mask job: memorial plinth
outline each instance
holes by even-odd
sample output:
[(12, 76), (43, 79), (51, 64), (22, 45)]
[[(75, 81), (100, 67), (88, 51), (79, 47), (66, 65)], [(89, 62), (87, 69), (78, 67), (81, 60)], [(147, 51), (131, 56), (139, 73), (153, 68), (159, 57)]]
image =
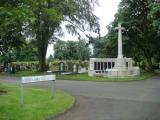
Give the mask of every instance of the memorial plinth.
[(89, 76), (97, 76), (114, 77), (124, 77), (140, 75), (140, 71), (139, 67), (133, 67), (132, 63), (132, 61), (133, 63), (132, 58), (124, 58), (123, 55), (122, 32), (125, 28), (121, 26), (121, 23), (118, 23), (118, 27), (115, 28), (118, 30), (118, 54), (117, 58), (90, 58), (90, 65), (88, 73)]

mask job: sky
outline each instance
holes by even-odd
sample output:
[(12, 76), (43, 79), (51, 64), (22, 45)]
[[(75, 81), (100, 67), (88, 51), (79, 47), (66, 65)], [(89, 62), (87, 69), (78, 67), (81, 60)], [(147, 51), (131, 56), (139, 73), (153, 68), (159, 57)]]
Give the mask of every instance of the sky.
[[(94, 12), (95, 15), (100, 19), (99, 24), (100, 22), (100, 30), (101, 36), (105, 36), (107, 33), (108, 32), (106, 26), (110, 24), (114, 19), (114, 16), (118, 9), (118, 4), (119, 4), (121, 0), (99, 0), (99, 6), (96, 6)], [(59, 39), (66, 40), (78, 40), (78, 37), (77, 36), (73, 36), (68, 34), (65, 31), (65, 35)], [(53, 45), (48, 45), (48, 48), (46, 57), (48, 57), (51, 53), (53, 56)]]

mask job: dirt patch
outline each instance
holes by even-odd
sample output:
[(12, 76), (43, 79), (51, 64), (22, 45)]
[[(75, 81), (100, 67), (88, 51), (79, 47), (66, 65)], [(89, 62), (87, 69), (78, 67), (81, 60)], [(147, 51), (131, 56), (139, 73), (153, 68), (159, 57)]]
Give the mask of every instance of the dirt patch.
[(0, 95), (6, 94), (7, 92), (8, 91), (2, 90), (0, 90)]

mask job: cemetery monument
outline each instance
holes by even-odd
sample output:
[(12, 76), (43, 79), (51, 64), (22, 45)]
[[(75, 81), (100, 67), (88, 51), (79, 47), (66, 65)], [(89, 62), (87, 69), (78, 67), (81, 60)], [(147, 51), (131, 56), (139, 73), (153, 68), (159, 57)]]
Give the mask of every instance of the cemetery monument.
[(133, 62), (132, 58), (124, 58), (123, 55), (122, 38), (122, 31), (125, 28), (121, 27), (121, 23), (118, 23), (118, 27), (115, 28), (118, 30), (118, 54), (117, 58), (90, 58), (89, 67), (88, 75), (91, 76), (96, 76), (113, 77), (126, 77), (140, 75), (140, 71), (139, 67), (134, 67), (132, 63), (134, 63)]

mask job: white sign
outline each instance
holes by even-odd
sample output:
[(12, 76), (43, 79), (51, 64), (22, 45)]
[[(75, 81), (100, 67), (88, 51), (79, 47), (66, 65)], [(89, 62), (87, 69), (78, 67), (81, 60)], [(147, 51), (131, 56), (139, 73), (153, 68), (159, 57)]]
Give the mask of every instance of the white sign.
[(24, 83), (38, 82), (41, 81), (55, 81), (56, 78), (55, 75), (45, 75), (43, 76), (32, 76), (26, 77), (22, 77), (21, 82)]
[(21, 84), (20, 85), (21, 89), (20, 96), (20, 101), (22, 105), (24, 102), (24, 100), (23, 95), (24, 97), (23, 90), (23, 83), (39, 82), (42, 81), (53, 81), (53, 84), (52, 89), (54, 89), (54, 85), (56, 77), (55, 75), (46, 75), (42, 76), (36, 76), (22, 77), (21, 80)]

